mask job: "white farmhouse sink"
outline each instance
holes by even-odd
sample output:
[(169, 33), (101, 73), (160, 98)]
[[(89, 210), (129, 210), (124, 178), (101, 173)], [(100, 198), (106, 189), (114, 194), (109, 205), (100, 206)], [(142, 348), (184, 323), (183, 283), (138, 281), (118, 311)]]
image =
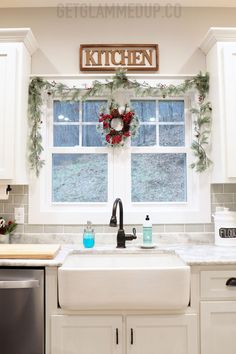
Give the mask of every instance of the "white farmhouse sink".
[(155, 254), (70, 254), (58, 271), (59, 293), (59, 302), (60, 306), (66, 309), (82, 310), (88, 309), (181, 309), (188, 306), (190, 293), (190, 267), (185, 264), (176, 254), (161, 253)]

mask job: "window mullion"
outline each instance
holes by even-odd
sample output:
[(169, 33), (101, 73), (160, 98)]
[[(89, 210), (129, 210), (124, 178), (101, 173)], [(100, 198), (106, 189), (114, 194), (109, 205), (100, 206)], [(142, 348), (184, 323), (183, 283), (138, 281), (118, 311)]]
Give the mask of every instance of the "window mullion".
[(131, 149), (128, 147), (121, 148), (123, 149), (115, 148), (113, 149), (114, 153), (114, 198), (121, 197), (125, 204), (129, 203), (129, 198), (130, 192), (128, 188), (129, 184), (130, 158), (130, 153)]

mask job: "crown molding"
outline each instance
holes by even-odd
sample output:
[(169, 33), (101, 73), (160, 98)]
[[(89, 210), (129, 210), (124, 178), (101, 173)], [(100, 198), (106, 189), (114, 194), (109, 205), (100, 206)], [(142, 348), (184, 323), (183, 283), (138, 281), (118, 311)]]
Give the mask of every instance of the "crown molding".
[(232, 42), (236, 41), (236, 27), (211, 27), (204, 38), (200, 46), (200, 47), (205, 54), (207, 54), (212, 47), (213, 47), (215, 43), (220, 42)]
[(31, 55), (37, 50), (38, 46), (37, 42), (30, 28), (1, 28), (0, 31), (0, 43), (5, 42), (20, 42), (24, 43), (26, 47)]

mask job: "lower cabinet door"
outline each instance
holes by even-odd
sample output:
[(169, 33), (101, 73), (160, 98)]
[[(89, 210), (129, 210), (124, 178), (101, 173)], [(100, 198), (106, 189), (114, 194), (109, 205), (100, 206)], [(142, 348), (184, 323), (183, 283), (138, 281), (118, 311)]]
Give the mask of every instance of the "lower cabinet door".
[(236, 354), (236, 301), (202, 301), (201, 304), (201, 354)]
[(197, 315), (191, 314), (185, 315), (167, 315), (163, 316), (159, 315), (154, 316), (127, 316), (127, 354), (199, 354), (198, 345), (198, 334)]
[(51, 317), (51, 354), (122, 354), (122, 316), (93, 316), (85, 315), (87, 316), (64, 315), (55, 315)]

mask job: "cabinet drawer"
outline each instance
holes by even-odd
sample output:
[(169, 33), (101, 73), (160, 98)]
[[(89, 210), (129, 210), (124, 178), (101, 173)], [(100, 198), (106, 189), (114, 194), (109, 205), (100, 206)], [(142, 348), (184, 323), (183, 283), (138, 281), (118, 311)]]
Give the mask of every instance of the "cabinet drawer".
[[(200, 276), (201, 288), (201, 298), (206, 299), (236, 299), (236, 274), (236, 270), (228, 271), (202, 271)], [(229, 280), (234, 277), (235, 279)], [(228, 280), (228, 286), (226, 284)]]

